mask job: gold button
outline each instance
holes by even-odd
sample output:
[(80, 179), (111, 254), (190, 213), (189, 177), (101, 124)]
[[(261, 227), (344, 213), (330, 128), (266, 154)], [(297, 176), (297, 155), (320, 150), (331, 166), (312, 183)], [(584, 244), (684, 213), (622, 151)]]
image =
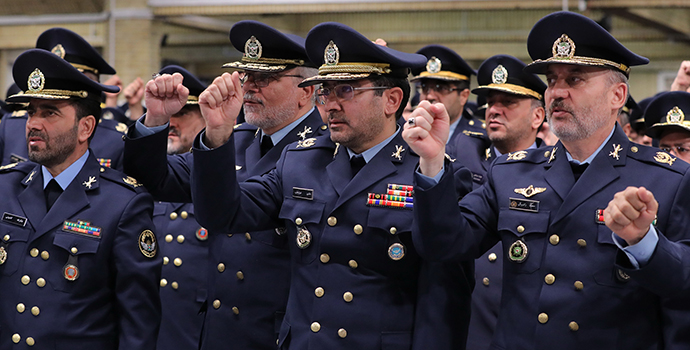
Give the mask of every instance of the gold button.
[(520, 226), (517, 226), (517, 232), (519, 233), (523, 233), (525, 229), (522, 225), (518, 225)]
[(555, 246), (556, 245), (560, 242), (560, 237), (558, 235), (554, 234), (550, 236), (549, 241), (551, 244)]
[(391, 233), (389, 234), (395, 235), (397, 232), (397, 228), (395, 227), (391, 227), (389, 231)]
[(100, 172), (105, 172), (105, 168), (100, 168)]
[(550, 151), (546, 151), (544, 154), (545, 159), (546, 158), (549, 158), (551, 153)]
[(329, 127), (327, 125), (323, 125), (319, 128), (321, 128), (321, 130), (325, 130)]
[(31, 337), (27, 337), (26, 341), (27, 345), (31, 346), (35, 345), (35, 342), (33, 338)]
[(70, 251), (71, 251), (72, 254), (76, 254), (78, 253), (78, 249), (76, 247), (72, 247)]
[(3, 240), (7, 242), (8, 240), (9, 242), (10, 236), (9, 234), (8, 234), (4, 236), (3, 239)]
[(185, 238), (183, 235), (178, 235), (177, 238), (177, 242), (181, 244), (182, 243), (184, 242)]
[(174, 280), (171, 284), (171, 287), (176, 290), (177, 290), (179, 286), (177, 282), (175, 281)]
[(347, 331), (345, 329), (341, 328), (338, 331), (338, 336), (341, 338), (345, 338), (347, 335)]
[(250, 233), (248, 232), (245, 233), (245, 238), (249, 241), (251, 241), (252, 238)]
[(581, 247), (586, 247), (587, 245), (587, 244), (586, 240), (582, 239), (578, 239), (577, 242), (577, 244)]
[(356, 268), (358, 267), (358, 263), (354, 260), (350, 260), (349, 263), (348, 263), (351, 268)]
[(50, 255), (47, 251), (43, 251), (42, 253), (41, 251), (41, 256), (43, 260), (48, 260)]
[(20, 335), (15, 333), (12, 337), (12, 341), (15, 343), (19, 343), (21, 339), (21, 336)]
[(213, 306), (215, 309), (219, 309), (221, 305), (221, 304), (220, 300), (217, 299), (213, 301)]
[(172, 212), (170, 215), (170, 219), (173, 220), (175, 220), (178, 216), (179, 215), (175, 212)]
[(167, 236), (166, 234), (165, 241), (169, 243), (173, 241), (173, 236), (170, 234), (168, 234)]
[(552, 285), (555, 281), (555, 276), (552, 274), (547, 274), (545, 277), (545, 282), (550, 285)]
[(579, 329), (579, 325), (575, 322), (573, 321), (569, 323), (569, 327), (571, 331), (578, 331)]
[(169, 258), (167, 257), (163, 257), (163, 265), (167, 265), (169, 262)]
[(232, 237), (234, 235), (232, 234), (227, 234), (228, 237)]
[(233, 313), (237, 315), (239, 314), (239, 310), (238, 307), (235, 306), (233, 307), (232, 308)]
[(320, 261), (325, 264), (326, 262), (327, 264), (330, 260), (330, 256), (328, 254), (324, 253), (320, 255)]
[(324, 294), (325, 292), (323, 288), (321, 287), (317, 287), (315, 290), (315, 296), (321, 298)]
[(491, 263), (492, 262), (496, 261), (497, 257), (498, 256), (494, 253), (490, 253), (492, 254), (489, 254), (488, 259)]
[(188, 217), (188, 212), (184, 211), (183, 210), (180, 214), (180, 217), (183, 219), (187, 219)]
[(313, 322), (310, 327), (313, 333), (314, 332), (319, 332), (321, 328), (321, 325), (317, 322)]
[(540, 313), (538, 316), (538, 321), (542, 324), (544, 324), (548, 322), (548, 315), (545, 313)]
[(224, 263), (219, 263), (217, 266), (217, 270), (221, 273), (225, 271), (225, 267)]
[(22, 284), (27, 285), (29, 284), (31, 280), (29, 276), (28, 275), (24, 275), (23, 277), (22, 275), (21, 282)]
[(327, 220), (328, 225), (332, 227), (336, 225), (337, 223), (337, 218), (333, 216), (330, 216)]
[(174, 261), (174, 265), (178, 267), (182, 265), (182, 260), (179, 258), (175, 258)]
[(638, 148), (637, 146), (633, 146), (632, 145), (631, 150), (633, 153), (637, 153), (639, 149)]
[(350, 292), (345, 292), (343, 295), (343, 297), (344, 301), (349, 303), (350, 302), (353, 300), (353, 294)]
[(44, 278), (38, 278), (36, 282), (37, 286), (41, 288), (43, 288), (46, 284), (46, 282)]
[(473, 124), (474, 126), (474, 121), (472, 120), (471, 120), (467, 123), (472, 126)]
[(490, 283), (490, 281), (488, 277), (484, 277), (482, 281), (485, 286), (488, 286)]
[(31, 311), (32, 315), (37, 316), (40, 314), (40, 310), (37, 306), (33, 306), (35, 307), (32, 307)]
[(161, 279), (160, 281), (160, 285), (161, 287), (165, 287), (167, 284), (168, 283), (166, 279)]
[(25, 305), (22, 303), (18, 303), (20, 304), (17, 304), (16, 308), (19, 313), (23, 313), (25, 310)]
[(297, 217), (295, 220), (295, 224), (300, 225), (304, 222), (303, 221), (300, 217)]
[(31, 257), (35, 257), (34, 258), (38, 256), (39, 254), (39, 250), (36, 248), (32, 248), (34, 249), (31, 249), (30, 253)]
[(574, 282), (574, 286), (577, 291), (578, 289), (578, 291), (583, 289), (584, 287), (583, 282), (579, 281), (575, 281), (577, 282)]
[(360, 224), (356, 224), (353, 229), (355, 234), (358, 235), (359, 235), (363, 232), (363, 228)]

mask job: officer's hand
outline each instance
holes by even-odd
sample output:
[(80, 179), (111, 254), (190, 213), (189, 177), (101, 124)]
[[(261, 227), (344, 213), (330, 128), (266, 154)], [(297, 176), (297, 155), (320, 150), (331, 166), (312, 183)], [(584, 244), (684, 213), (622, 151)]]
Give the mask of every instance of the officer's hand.
[(424, 175), (432, 177), (437, 175), (444, 165), (445, 145), (449, 135), (449, 117), (444, 105), (440, 103), (431, 104), (427, 101), (421, 101), (417, 108), (411, 113), (404, 127), (403, 134), (404, 139), (415, 153), (420, 156), (420, 170)]
[(123, 86), (121, 79), (118, 75), (113, 75), (102, 84), (107, 85), (111, 85), (119, 87), (121, 89), (115, 93), (105, 93), (106, 99), (105, 103), (106, 107), (117, 107), (117, 99), (119, 94), (122, 90)]
[(671, 86), (671, 91), (683, 91), (690, 92), (690, 61), (683, 61), (680, 66), (676, 77), (673, 82)]
[(613, 199), (604, 212), (604, 219), (607, 226), (617, 235), (626, 241), (629, 245), (633, 245), (639, 242), (647, 233), (651, 223), (655, 220), (658, 208), (658, 203), (651, 192), (643, 187), (628, 187), (624, 191), (616, 193)]
[(220, 146), (227, 142), (231, 135), (238, 115), (242, 107), (243, 99), (243, 94), (238, 72), (233, 72), (232, 75), (228, 73), (224, 73), (215, 79), (199, 97), (199, 104), (202, 115), (206, 122), (206, 126), (205, 137), (203, 141), (205, 145), (211, 148), (215, 148)]
[(143, 107), (141, 103), (143, 99), (145, 91), (145, 85), (143, 79), (138, 77), (129, 84), (123, 91), (124, 96), (127, 101), (129, 107), (130, 113), (130, 119), (137, 120), (143, 113)]
[(174, 73), (173, 75), (165, 74), (159, 76), (147, 82), (145, 89), (145, 99), (147, 108), (148, 108), (146, 117), (144, 121), (145, 126), (150, 127), (158, 126), (166, 124), (170, 119), (172, 115), (180, 111), (186, 104), (189, 93), (189, 90), (182, 84), (183, 80), (183, 76), (179, 73)]

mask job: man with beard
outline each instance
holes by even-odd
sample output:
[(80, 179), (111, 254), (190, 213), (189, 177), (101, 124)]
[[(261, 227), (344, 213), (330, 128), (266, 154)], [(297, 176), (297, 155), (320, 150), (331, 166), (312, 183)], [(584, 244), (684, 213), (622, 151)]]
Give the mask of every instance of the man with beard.
[[(546, 86), (537, 75), (523, 72), (525, 64), (515, 57), (504, 55), (497, 55), (486, 59), (478, 69), (477, 79), (480, 86), (471, 92), (487, 100), (486, 131), (490, 144), (482, 135), (468, 134), (458, 136), (453, 142), (455, 160), (472, 170), (475, 189), (485, 182), (487, 170), (495, 159), (505, 154), (515, 157), (525, 150), (540, 147), (543, 143), (536, 135), (544, 119), (545, 113), (542, 100)], [(478, 287), (474, 290), (472, 298), (472, 313), (468, 341), (468, 348), (473, 350), (488, 349), (493, 335), (498, 316), (502, 282), (503, 247), (500, 242), (475, 261), (475, 282)]]
[(133, 179), (118, 171), (101, 166), (88, 147), (100, 116), (100, 100), (102, 92), (118, 92), (118, 87), (99, 84), (89, 79), (64, 60), (45, 50), (34, 49), (19, 55), (13, 67), (13, 78), (23, 92), (7, 98), (9, 102), (28, 103), (26, 129), (29, 161), (10, 164), (0, 168), (0, 191), (3, 195), (0, 252), (1, 326), (0, 349), (22, 347), (80, 349), (154, 349), (161, 315), (157, 281), (160, 277), (161, 262), (157, 258), (157, 244), (151, 219), (153, 207), (151, 196)]
[[(317, 25), (308, 33), (306, 47), (311, 61), (320, 61), (319, 75), (305, 79), (299, 86), (322, 84), (317, 92), (328, 114), (330, 136), (311, 137), (287, 147), (273, 171), (242, 183), (228, 173), (234, 165), (233, 118), (242, 103), (239, 76), (226, 74), (215, 80), (200, 97), (201, 110), (207, 126), (194, 143), (193, 193), (199, 221), (210, 229), (235, 231), (259, 227), (284, 226), (291, 255), (292, 279), (286, 315), (281, 328), (278, 348), (286, 349), (464, 349), (471, 287), (471, 269), (454, 266), (453, 274), (440, 273), (420, 259), (410, 239), (411, 207), (415, 206), (410, 186), (417, 157), (402, 140), (398, 123), (410, 92), (407, 76), (409, 68), (423, 65), (426, 60), (422, 55), (399, 52), (377, 44), (345, 25), (330, 22)], [(462, 186), (451, 189), (454, 196), (466, 193), (470, 186), (469, 171), (462, 167), (458, 174)]]
[[(199, 346), (204, 318), (199, 312), (204, 300), (198, 296), (207, 294), (207, 280), (206, 273), (200, 273), (199, 269), (206, 268), (209, 262), (208, 231), (196, 222), (193, 205), (188, 203), (156, 202), (155, 206), (153, 220), (157, 230), (163, 257), (163, 267), (160, 288), (162, 311), (162, 320), (157, 345), (158, 349), (193, 349)], [(185, 105), (176, 113), (171, 116), (167, 144), (167, 154), (183, 154), (189, 152), (195, 135), (202, 130), (205, 125), (198, 106), (199, 95), (207, 87), (192, 74), (180, 66), (170, 65), (160, 70), (159, 74), (180, 74), (183, 78), (182, 83), (189, 91)]]
[(571, 12), (558, 12), (546, 16), (535, 24), (528, 38), (528, 49), (533, 61), (525, 71), (546, 74), (545, 104), (550, 125), (560, 140), (555, 146), (504, 155), (495, 161), (488, 171), (486, 184), (463, 198), (458, 207), (455, 198), (448, 195), (454, 184), (444, 169), (443, 146), (448, 133), (448, 117), (442, 106), (425, 104), (415, 111), (413, 125), (407, 125), (404, 135), (413, 150), (420, 155), (420, 174), (416, 175), (414, 240), (423, 257), (444, 260), (478, 256), (500, 240), (504, 246), (503, 291), (498, 323), (490, 349), (674, 349), (688, 344), (679, 330), (687, 325), (687, 300), (677, 296), (686, 282), (680, 253), (688, 248), (677, 241), (689, 238), (690, 209), (688, 165), (657, 149), (631, 143), (615, 121), (628, 96), (627, 80), (630, 66), (646, 64), (648, 60), (629, 51), (593, 20)]
[[(314, 87), (297, 87), (302, 78), (316, 74), (304, 49), (304, 39), (294, 35), (284, 34), (262, 23), (247, 20), (236, 23), (230, 31), (230, 39), (235, 48), (245, 53), (240, 61), (229, 63), (223, 66), (240, 72), (242, 89), (241, 96), (246, 122), (235, 127), (236, 166), (230, 171), (241, 180), (264, 174), (273, 169), (284, 148), (290, 143), (328, 133), (314, 105)], [(289, 253), (285, 245), (284, 228), (277, 224), (262, 230), (252, 227), (242, 230), (209, 231), (210, 259), (207, 292), (198, 294), (197, 299), (205, 302), (201, 310), (205, 312), (201, 347), (205, 349), (225, 348), (230, 344), (238, 349), (275, 349), (279, 325), (283, 319), (290, 280), (290, 266)], [(188, 92), (180, 76), (164, 74), (147, 83), (146, 96), (147, 114), (138, 121), (135, 128), (131, 128), (125, 143), (125, 170), (141, 181), (158, 200), (191, 203), (190, 172), (193, 167), (191, 153), (166, 157), (167, 124), (171, 116), (186, 105)], [(172, 221), (183, 219), (181, 215), (169, 217)]]
[[(52, 28), (42, 33), (37, 39), (36, 48), (48, 50), (71, 64), (90, 79), (98, 82), (101, 74), (115, 74), (115, 70), (101, 57), (97, 50), (79, 35), (67, 29), (61, 28)], [(100, 119), (93, 142), (90, 146), (94, 154), (102, 165), (116, 169), (122, 170), (123, 152), (124, 145), (122, 139), (123, 134), (126, 129), (126, 125), (109, 119)], [(7, 164), (27, 160), (27, 150), (25, 146), (24, 132), (26, 121), (26, 114), (12, 114), (4, 117), (0, 125), (0, 164)]]

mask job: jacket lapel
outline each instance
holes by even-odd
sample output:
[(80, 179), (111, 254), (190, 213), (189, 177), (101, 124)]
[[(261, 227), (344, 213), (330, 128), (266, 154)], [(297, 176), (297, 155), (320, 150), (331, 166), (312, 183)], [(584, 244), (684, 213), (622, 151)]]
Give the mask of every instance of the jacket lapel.
[(46, 207), (41, 170), (41, 166), (37, 165), (22, 181), (22, 184), (27, 187), (18, 195), (18, 200), (31, 225), (36, 228), (43, 219), (46, 214)]
[(334, 160), (326, 166), (326, 171), (330, 181), (339, 196), (341, 196), (350, 179), (351, 171), (348, 153), (344, 147), (340, 147), (337, 143), (334, 155)]

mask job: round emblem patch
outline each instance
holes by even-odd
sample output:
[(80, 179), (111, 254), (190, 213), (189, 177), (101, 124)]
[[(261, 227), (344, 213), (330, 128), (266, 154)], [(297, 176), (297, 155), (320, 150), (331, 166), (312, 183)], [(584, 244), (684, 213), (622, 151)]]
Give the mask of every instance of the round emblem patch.
[(339, 64), (339, 50), (335, 43), (331, 40), (325, 49), (324, 54), (324, 60), (325, 64), (330, 66)]
[(296, 242), (299, 248), (301, 249), (305, 249), (310, 245), (312, 237), (311, 233), (303, 226), (299, 226), (297, 232)]
[(152, 258), (156, 256), (157, 250), (157, 242), (155, 236), (151, 230), (144, 230), (139, 237), (139, 248), (142, 254), (148, 258)]
[(426, 68), (427, 72), (434, 74), (439, 73), (441, 70), (442, 65), (441, 60), (435, 57), (431, 57), (428, 61), (426, 65)]
[(244, 51), (246, 57), (252, 59), (257, 59), (261, 58), (262, 52), (262, 46), (260, 42), (253, 36), (251, 36), (247, 41), (245, 44)]
[(71, 264), (67, 264), (66, 266), (65, 264), (64, 271), (63, 269), (65, 279), (72, 281), (76, 280), (79, 276), (79, 270), (77, 266)]
[(6, 262), (7, 258), (7, 253), (4, 247), (0, 247), (0, 265), (4, 264)]
[(508, 76), (508, 72), (506, 68), (501, 65), (499, 65), (493, 70), (492, 75), (492, 82), (495, 84), (505, 84), (507, 80)]
[(405, 247), (400, 243), (394, 243), (389, 247), (388, 252), (388, 254), (391, 259), (396, 261), (400, 260), (404, 257), (405, 253)]
[(527, 257), (528, 253), (528, 249), (525, 243), (520, 240), (517, 240), (510, 246), (508, 254), (510, 260), (518, 263), (522, 263)]
[(206, 241), (208, 238), (208, 230), (202, 227), (196, 231), (196, 238), (202, 241)]

